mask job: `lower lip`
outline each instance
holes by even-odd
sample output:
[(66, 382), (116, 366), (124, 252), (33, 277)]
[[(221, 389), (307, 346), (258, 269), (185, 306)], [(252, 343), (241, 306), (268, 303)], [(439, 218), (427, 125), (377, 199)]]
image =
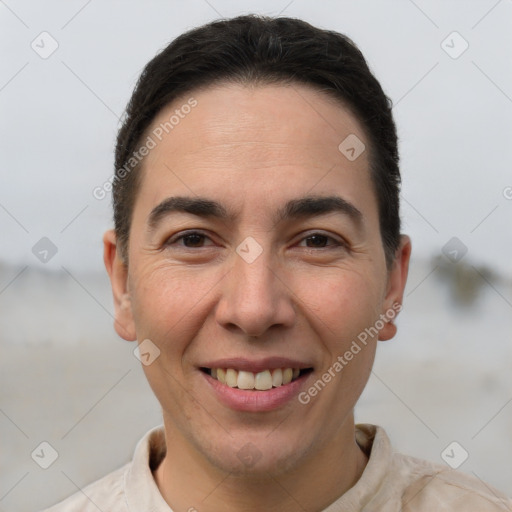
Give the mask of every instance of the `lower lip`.
[(232, 409), (237, 411), (252, 412), (260, 412), (271, 411), (279, 408), (290, 402), (295, 397), (298, 401), (297, 396), (312, 372), (303, 375), (288, 384), (273, 388), (265, 391), (251, 390), (243, 390), (236, 388), (232, 388), (207, 374), (201, 371), (201, 372), (207, 383), (211, 387), (218, 398), (223, 404)]

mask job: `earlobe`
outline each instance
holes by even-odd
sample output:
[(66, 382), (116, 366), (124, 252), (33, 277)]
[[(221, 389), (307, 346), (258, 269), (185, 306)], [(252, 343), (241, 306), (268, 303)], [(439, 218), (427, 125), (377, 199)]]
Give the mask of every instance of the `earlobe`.
[(397, 328), (393, 320), (387, 321), (383, 328), (379, 331), (379, 335), (378, 339), (381, 341), (386, 341), (391, 339), (395, 336), (397, 332)]
[(104, 263), (110, 279), (114, 301), (115, 315), (114, 327), (119, 336), (128, 341), (133, 341), (137, 340), (131, 304), (131, 298), (128, 289), (128, 267), (121, 257), (117, 243), (116, 236), (114, 230), (109, 230), (103, 235), (104, 251)]
[(379, 333), (379, 340), (384, 341), (391, 339), (396, 335), (397, 329), (394, 320), (402, 308), (403, 298), (405, 288), (407, 280), (409, 264), (412, 247), (410, 238), (406, 235), (401, 235), (400, 245), (396, 252), (393, 266), (389, 273), (388, 283), (386, 296), (383, 305), (384, 310), (382, 313), (387, 319), (384, 326)]

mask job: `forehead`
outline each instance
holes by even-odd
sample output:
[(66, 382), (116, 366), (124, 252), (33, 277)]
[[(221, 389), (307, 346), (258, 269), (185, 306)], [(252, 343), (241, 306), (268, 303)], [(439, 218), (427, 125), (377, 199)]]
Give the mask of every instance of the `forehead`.
[[(175, 139), (174, 151), (179, 152), (179, 144), (187, 136), (187, 149), (204, 149), (204, 145), (251, 143), (256, 143), (277, 144), (281, 143), (294, 146), (297, 156), (302, 153), (299, 144), (305, 143), (308, 150), (324, 150), (329, 146), (331, 156), (339, 156), (339, 145), (347, 135), (354, 134), (362, 140), (366, 138), (363, 126), (342, 102), (308, 85), (298, 84), (272, 84), (261, 85), (222, 84), (199, 89), (174, 101), (159, 112), (151, 125), (151, 130), (164, 139)], [(196, 104), (191, 108), (190, 103)]]
[(311, 87), (302, 85), (256, 85), (223, 84), (194, 91), (171, 103), (157, 115), (148, 132), (156, 144), (143, 162), (141, 186), (138, 195), (144, 195), (144, 202), (156, 204), (172, 193), (205, 196), (213, 194), (219, 199), (230, 194), (231, 201), (240, 204), (260, 194), (260, 200), (277, 199), (278, 191), (293, 196), (303, 195), (307, 192), (322, 194), (336, 188), (354, 201), (367, 201), (373, 189), (369, 175), (369, 158), (364, 130), (360, 122), (342, 103)]

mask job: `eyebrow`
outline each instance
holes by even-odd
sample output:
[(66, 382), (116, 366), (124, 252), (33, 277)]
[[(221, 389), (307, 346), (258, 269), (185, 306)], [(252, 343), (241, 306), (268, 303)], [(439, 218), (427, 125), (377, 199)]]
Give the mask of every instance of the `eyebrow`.
[[(346, 215), (358, 225), (364, 220), (361, 211), (348, 201), (339, 196), (306, 196), (301, 198), (291, 200), (278, 210), (275, 219), (276, 223), (288, 220), (311, 217), (335, 213)], [(173, 213), (186, 213), (205, 218), (217, 218), (223, 220), (232, 220), (237, 216), (232, 212), (228, 211), (223, 205), (216, 201), (201, 197), (174, 196), (165, 199), (152, 210), (148, 217), (147, 223), (150, 230), (154, 230), (163, 219)]]

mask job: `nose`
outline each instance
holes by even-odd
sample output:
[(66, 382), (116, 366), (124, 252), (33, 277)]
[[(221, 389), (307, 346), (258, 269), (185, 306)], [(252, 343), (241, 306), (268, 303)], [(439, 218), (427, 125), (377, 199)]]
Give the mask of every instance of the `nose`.
[(235, 253), (233, 269), (225, 276), (222, 282), (222, 295), (216, 308), (216, 320), (223, 327), (232, 331), (236, 330), (248, 336), (259, 337), (272, 328), (290, 327), (294, 324), (296, 316), (292, 292), (285, 282), (285, 277), (273, 261), (269, 251), (263, 251), (252, 263)]

